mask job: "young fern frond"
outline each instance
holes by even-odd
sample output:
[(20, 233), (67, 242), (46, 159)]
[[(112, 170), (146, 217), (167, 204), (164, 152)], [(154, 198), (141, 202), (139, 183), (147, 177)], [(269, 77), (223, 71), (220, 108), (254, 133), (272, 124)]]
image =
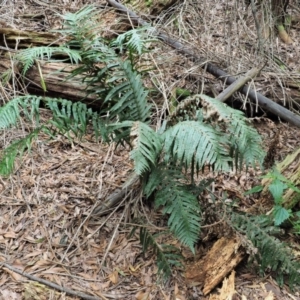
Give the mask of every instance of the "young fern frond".
[(72, 46), (76, 46), (79, 48), (84, 49), (86, 44), (90, 42), (95, 39), (95, 37), (99, 36), (99, 29), (100, 27), (98, 23), (96, 18), (97, 12), (96, 8), (90, 5), (81, 8), (81, 9), (74, 13), (67, 13), (64, 15), (60, 15), (64, 21), (64, 28), (56, 31), (60, 32), (58, 33), (63, 33), (69, 37), (71, 37), (71, 41), (69, 42)]
[[(37, 59), (50, 61), (50, 60), (53, 56), (54, 55), (67, 55), (69, 60), (73, 63), (77, 64), (81, 61), (81, 57), (78, 51), (70, 49), (70, 48), (62, 46), (58, 47), (52, 47), (44, 46), (42, 47), (37, 47), (29, 48), (22, 50), (19, 51), (15, 56), (16, 59), (21, 63), (23, 67), (22, 72), (25, 75), (28, 70), (33, 66), (35, 60)], [(60, 59), (62, 60), (55, 59), (55, 61), (63, 61), (67, 59)]]
[(160, 136), (151, 128), (147, 124), (140, 122), (135, 122), (132, 127), (130, 135), (132, 139), (132, 145), (133, 149), (130, 154), (130, 158), (134, 160), (134, 164), (135, 172), (139, 175), (143, 175), (146, 171), (150, 171), (156, 164), (160, 154), (162, 147)]
[(137, 53), (139, 56), (147, 51), (146, 45), (150, 42), (158, 40), (150, 37), (150, 39), (149, 40), (149, 36), (151, 36), (151, 32), (154, 30), (152, 27), (148, 26), (147, 27), (135, 28), (129, 31), (119, 35), (115, 41), (113, 41), (111, 45), (120, 49), (121, 52), (123, 52), (123, 48), (127, 48), (128, 49), (130, 53)]

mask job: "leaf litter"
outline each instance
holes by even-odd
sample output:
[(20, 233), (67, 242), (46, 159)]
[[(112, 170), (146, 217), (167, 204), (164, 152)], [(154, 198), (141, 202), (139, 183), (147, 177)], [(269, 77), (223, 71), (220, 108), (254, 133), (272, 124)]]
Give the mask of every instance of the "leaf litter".
[[(47, 137), (41, 135), (30, 151), (18, 162), (16, 172), (8, 178), (0, 178), (0, 208), (1, 212), (0, 227), (0, 259), (25, 272), (73, 289), (97, 296), (102, 299), (171, 299), (172, 294), (178, 299), (204, 299), (198, 286), (187, 286), (179, 273), (166, 285), (157, 284), (156, 277), (157, 268), (151, 255), (141, 257), (141, 247), (137, 237), (128, 238), (130, 230), (126, 224), (131, 222), (136, 210), (146, 212), (152, 224), (159, 224), (160, 215), (141, 205), (138, 191), (132, 196), (131, 205), (126, 204), (108, 218), (104, 216), (95, 218), (91, 214), (94, 204), (104, 199), (125, 182), (132, 169), (127, 148), (110, 148), (106, 145), (96, 143), (87, 135), (84, 141), (71, 143), (67, 138), (59, 137), (49, 141)], [(173, 34), (187, 40), (211, 61), (215, 61), (233, 74), (249, 70), (256, 58), (256, 54), (241, 40), (245, 26), (230, 28), (229, 18), (226, 26), (223, 21), (224, 3), (204, 0), (202, 8), (189, 1), (185, 1), (172, 10), (180, 16), (178, 23), (174, 22), (168, 13), (160, 18)], [(153, 57), (160, 72), (151, 74), (161, 85), (157, 86), (168, 98), (176, 86), (196, 92), (222, 91), (222, 84), (165, 46), (161, 46), (163, 51), (153, 51)], [(54, 11), (46, 7), (47, 23), (20, 17), (25, 11), (39, 12), (43, 2), (18, 0), (19, 5), (4, 2), (3, 19), (12, 23), (9, 13), (16, 9), (16, 23), (19, 28), (39, 31), (60, 27), (60, 21), (55, 12), (75, 11), (83, 5), (83, 1), (51, 1), (57, 6)], [(7, 299), (67, 299), (72, 298), (42, 284), (31, 281), (3, 266), (0, 277), (1, 297)], [(271, 277), (262, 280), (245, 268), (241, 268), (235, 281), (235, 288), (242, 299), (299, 299), (298, 295), (292, 295), (286, 290), (280, 290)], [(262, 204), (256, 202), (255, 198), (244, 197), (242, 193), (258, 183), (257, 177), (261, 174), (251, 170), (246, 174), (223, 174), (216, 179), (215, 192), (221, 194), (228, 193), (228, 201), (238, 197), (246, 208), (257, 207)], [(266, 149), (277, 130), (281, 129), (280, 140), (275, 156), (278, 161), (296, 148), (300, 141), (299, 130), (290, 126), (271, 122), (263, 118), (257, 118), (252, 121), (263, 136)], [(286, 84), (286, 73), (271, 61), (255, 83), (256, 88), (281, 101), (295, 102), (293, 97), (298, 96), (297, 89), (282, 89)], [(288, 75), (292, 83), (298, 80), (297, 64), (299, 51), (290, 51), (298, 47), (297, 32), (293, 29), (291, 35), (295, 41), (294, 48), (277, 43), (274, 49), (287, 60), (292, 71)], [(22, 128), (7, 130), (1, 137), (1, 148), (25, 133)], [(228, 16), (237, 17), (241, 10), (228, 0), (227, 7)], [(209, 241), (217, 235), (203, 229), (204, 240)], [(158, 118), (165, 114), (163, 109), (158, 112)], [(253, 23), (249, 22), (249, 28), (253, 31)], [(185, 257), (191, 257), (188, 251)], [(105, 5), (105, 0), (98, 3)], [(247, 23), (252, 18), (248, 15)]]

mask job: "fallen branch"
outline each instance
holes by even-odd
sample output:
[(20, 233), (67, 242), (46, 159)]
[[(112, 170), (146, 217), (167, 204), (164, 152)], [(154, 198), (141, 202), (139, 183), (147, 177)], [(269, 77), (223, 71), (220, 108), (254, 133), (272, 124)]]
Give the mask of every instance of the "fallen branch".
[(250, 80), (251, 80), (256, 77), (259, 72), (260, 72), (262, 68), (258, 69), (259, 68), (254, 68), (250, 70), (243, 76), (235, 81), (230, 85), (222, 92), (215, 98), (219, 100), (219, 101), (224, 102), (231, 96), (233, 95), (233, 93), (239, 90)]
[(63, 292), (69, 295), (82, 298), (82, 299), (93, 300), (99, 300), (101, 299), (108, 300), (104, 295), (100, 298), (88, 295), (84, 293), (70, 289), (66, 287), (63, 287), (47, 280), (36, 277), (25, 272), (8, 264), (3, 262), (1, 265), (2, 269), (3, 267), (8, 269), (29, 279), (40, 283), (55, 289), (61, 292)]
[[(206, 59), (195, 54), (193, 50), (185, 46), (181, 43), (165, 34), (158, 31), (154, 34), (161, 40), (178, 51), (179, 53), (196, 62), (206, 62), (200, 66), (206, 70), (217, 78), (229, 85), (233, 84), (236, 80), (236, 78), (228, 74), (216, 66), (204, 60)], [(256, 91), (251, 89), (248, 85), (244, 85), (241, 89), (240, 92), (249, 97), (249, 98), (253, 103), (257, 104), (258, 102), (259, 106), (276, 115), (282, 119), (300, 128), (300, 116), (293, 113), (289, 110), (274, 102)], [(120, 3), (113, 0), (107, 0), (108, 3), (119, 10), (127, 14), (133, 22), (143, 26), (149, 26), (149, 24), (132, 11), (128, 9)]]

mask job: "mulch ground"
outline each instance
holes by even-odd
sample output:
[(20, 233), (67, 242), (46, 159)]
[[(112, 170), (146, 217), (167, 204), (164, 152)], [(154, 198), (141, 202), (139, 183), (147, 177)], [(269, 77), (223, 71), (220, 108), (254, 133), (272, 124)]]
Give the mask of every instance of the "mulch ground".
[[(81, 141), (59, 136), (53, 139), (41, 134), (30, 150), (22, 158), (17, 160), (15, 172), (7, 178), (0, 177), (0, 261), (20, 270), (25, 273), (57, 284), (63, 287), (104, 299), (223, 299), (216, 290), (209, 297), (204, 297), (199, 286), (188, 284), (185, 280), (181, 270), (174, 270), (174, 275), (171, 280), (164, 284), (157, 281), (157, 268), (154, 256), (150, 254), (142, 255), (138, 234), (129, 235), (137, 215), (146, 215), (146, 223), (150, 231), (165, 229), (161, 214), (142, 202), (141, 192), (138, 186), (119, 207), (100, 217), (93, 214), (95, 207), (124, 184), (132, 172), (132, 163), (129, 158), (129, 149), (120, 146), (103, 144), (94, 140), (91, 134), (86, 135)], [(1, 23), (19, 29), (46, 31), (60, 26), (60, 19), (55, 13), (73, 12), (83, 5), (95, 1), (50, 1), (57, 6), (48, 7), (44, 2), (34, 0), (30, 1), (16, 0), (13, 4), (8, 1), (2, 1), (0, 8), (3, 17)], [(175, 86), (196, 90), (204, 86), (204, 91), (211, 91), (212, 86), (217, 90), (222, 89), (222, 85), (198, 69), (191, 69), (187, 61), (169, 50), (168, 54), (155, 52), (154, 56), (161, 57), (158, 61), (165, 83), (160, 88), (167, 96)], [(236, 270), (235, 285), (237, 299), (300, 299), (300, 294), (296, 291), (290, 291), (288, 287), (279, 288), (270, 274), (262, 279), (244, 261)], [(71, 296), (18, 274), (4, 264), (0, 272), (0, 299), (75, 299), (80, 297)], [(251, 120), (262, 136), (267, 150), (279, 130), (278, 144), (273, 156), (277, 162), (299, 147), (300, 135), (299, 129), (284, 123), (263, 118), (256, 117)], [(169, 28), (176, 35), (181, 28), (185, 39), (194, 39), (195, 45), (205, 42), (210, 51), (207, 55), (211, 59), (221, 53), (218, 58), (222, 66), (228, 57), (228, 51), (221, 39), (217, 25), (210, 24), (211, 33), (217, 36), (214, 42), (206, 33), (202, 36), (190, 34), (186, 36), (184, 30), (196, 32), (196, 22), (192, 22), (197, 5), (188, 14), (187, 7), (192, 4), (187, 1), (178, 8), (186, 26), (175, 30), (173, 22)], [(227, 192), (232, 198), (237, 197), (258, 183), (262, 171), (257, 170), (246, 173), (223, 174), (216, 178), (216, 191), (221, 194)], [(270, 64), (258, 80), (257, 87), (262, 93), (266, 92), (270, 95), (276, 94), (278, 99), (289, 100), (291, 95), (285, 95), (278, 87), (281, 74), (276, 75)], [(3, 131), (0, 136), (0, 150), (9, 145), (11, 141), (23, 137), (31, 126), (22, 121), (19, 127)], [(221, 21), (222, 4), (217, 4), (212, 2), (210, 11), (207, 2), (203, 2), (206, 10), (210, 12), (203, 24), (213, 20), (211, 14), (215, 14), (215, 24)], [(231, 57), (228, 71), (235, 66), (240, 66), (232, 73), (237, 73), (251, 61), (250, 53), (244, 58), (243, 65), (235, 63), (243, 60), (244, 50), (240, 50), (235, 59)], [(243, 208), (257, 205), (258, 200), (250, 197), (241, 201)], [(295, 61), (300, 52), (293, 52), (289, 67), (296, 71)], [(39, 15), (42, 11), (47, 17), (41, 20), (37, 18), (24, 18), (25, 14)], [(296, 40), (292, 47), (297, 47), (297, 36), (298, 32), (296, 28), (290, 35)], [(2, 93), (11, 97), (16, 92), (13, 88)], [(204, 76), (200, 81), (191, 81), (189, 76)], [(285, 45), (280, 44), (285, 55), (290, 55)], [(49, 114), (42, 109), (42, 118), (47, 119)], [(177, 241), (171, 238), (169, 244), (178, 245)], [(168, 20), (168, 15), (164, 15), (164, 21)], [(152, 74), (159, 79), (160, 74)], [(164, 115), (161, 108), (158, 114)], [(216, 42), (221, 44), (217, 50)], [(233, 42), (233, 51), (237, 51)], [(168, 56), (168, 60), (162, 59)]]

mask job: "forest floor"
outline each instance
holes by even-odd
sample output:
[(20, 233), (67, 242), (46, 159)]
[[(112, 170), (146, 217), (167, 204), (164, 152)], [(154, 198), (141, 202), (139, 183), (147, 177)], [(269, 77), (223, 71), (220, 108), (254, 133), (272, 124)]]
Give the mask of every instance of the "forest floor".
[[(140, 187), (136, 187), (116, 209), (103, 216), (92, 215), (93, 211), (101, 201), (121, 187), (131, 174), (133, 166), (129, 157), (129, 148), (104, 144), (95, 141), (91, 132), (81, 140), (73, 140), (60, 136), (49, 140), (48, 136), (41, 134), (38, 139), (17, 163), (14, 174), (0, 178), (0, 261), (31, 275), (101, 299), (223, 299), (216, 288), (209, 296), (204, 296), (201, 287), (187, 282), (182, 271), (174, 269), (174, 276), (165, 284), (158, 282), (155, 257), (149, 253), (142, 255), (138, 234), (130, 235), (136, 216), (144, 215), (149, 232), (167, 229), (162, 214), (143, 202)], [(255, 53), (241, 44), (253, 43), (253, 24), (250, 13), (243, 20), (249, 22), (248, 27), (231, 24), (231, 29), (224, 19), (224, 2), (219, 0), (206, 1), (198, 5), (185, 1), (161, 16), (159, 27), (182, 39), (205, 54), (207, 58), (224, 68), (230, 75), (248, 71), (253, 65)], [(55, 6), (48, 6), (46, 2), (35, 0), (15, 0), (13, 4), (4, 0), (0, 6), (2, 27), (10, 27), (22, 30), (47, 31), (61, 27), (61, 19), (56, 13), (74, 12), (84, 5), (89, 3), (105, 5), (105, 1), (62, 0), (51, 1)], [(167, 98), (176, 86), (196, 92), (210, 93), (214, 90), (220, 92), (224, 86), (210, 75), (165, 46), (153, 51), (152, 59), (156, 61), (160, 72), (152, 74), (161, 84), (157, 87)], [(269, 61), (264, 70), (253, 84), (261, 93), (290, 105), (295, 102), (295, 91), (285, 87), (284, 79), (297, 80), (300, 49), (298, 43), (299, 31), (296, 26), (289, 31), (295, 43), (287, 46), (274, 37), (274, 48), (277, 54), (287, 65), (288, 73)], [(243, 261), (235, 270), (235, 299), (300, 299), (299, 291), (290, 291), (288, 286), (279, 287), (272, 276), (259, 277), (256, 268)], [(266, 116), (251, 114), (256, 108), (247, 105), (249, 118), (262, 136), (267, 152), (275, 136), (278, 143), (273, 154), (275, 161), (280, 161), (300, 146), (300, 130), (273, 117), (272, 121)], [(70, 296), (15, 272), (4, 264), (0, 272), (0, 299), (76, 299), (81, 297)], [(228, 194), (229, 199), (239, 199), (240, 208), (245, 210), (262, 205), (260, 199), (242, 194), (261, 182), (259, 176), (266, 173), (269, 169), (220, 175), (216, 177), (215, 192), (221, 195)], [(0, 133), (0, 150), (27, 133), (32, 126), (24, 121), (19, 126)], [(197, 246), (195, 259), (187, 249), (182, 248), (183, 255), (189, 263), (203, 256), (216, 239), (216, 233)], [(1, 98), (4, 103), (18, 91), (6, 88)], [(226, 11), (232, 9), (237, 17), (241, 11), (234, 9), (235, 1), (227, 1)], [(229, 38), (238, 29), (240, 38), (245, 34), (249, 40)], [(49, 119), (49, 111), (41, 109), (42, 120)], [(179, 242), (170, 236), (168, 243), (180, 247)], [(201, 23), (207, 31), (198, 30), (199, 21), (196, 16), (201, 16)], [(24, 18), (24, 15), (43, 15), (43, 18)], [(177, 13), (178, 23), (172, 21), (171, 15)], [(158, 100), (158, 106), (165, 100)], [(158, 114), (163, 115), (161, 107)]]

